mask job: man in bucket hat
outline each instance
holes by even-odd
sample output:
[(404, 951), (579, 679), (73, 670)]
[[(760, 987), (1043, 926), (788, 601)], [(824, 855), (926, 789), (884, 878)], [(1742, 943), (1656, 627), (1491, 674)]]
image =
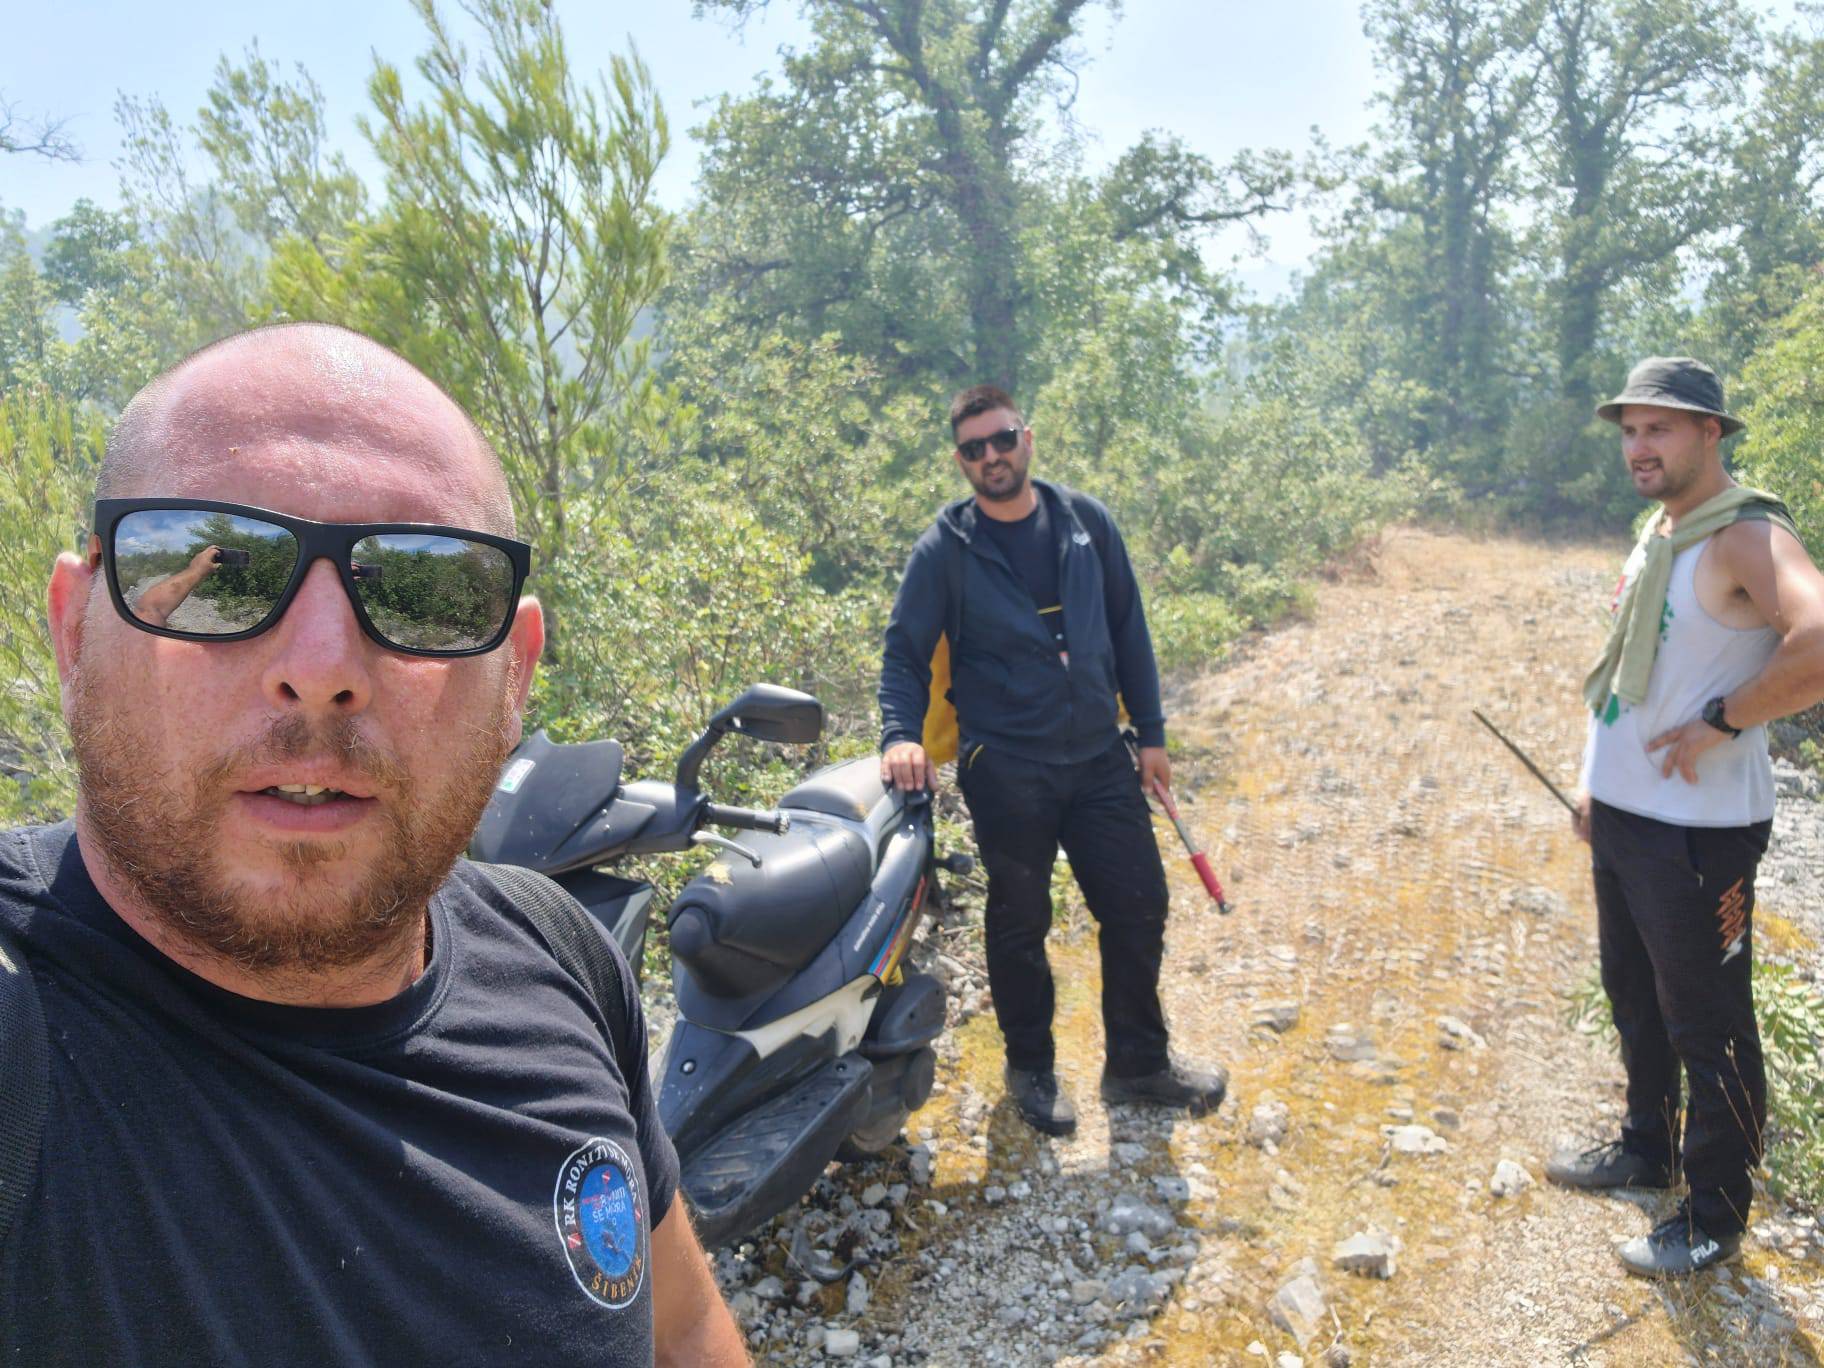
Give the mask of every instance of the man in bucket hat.
[[(1765, 724), (1824, 700), (1824, 584), (1777, 497), (1735, 484), (1721, 462), (1720, 441), (1745, 426), (1726, 410), (1721, 383), (1712, 369), (1690, 358), (1648, 358), (1633, 369), (1623, 391), (1596, 412), (1620, 428), (1623, 459), (1638, 494), (1659, 503), (1626, 563), (1614, 600), (1610, 635), (1583, 688), (1592, 713), (1573, 828), (1592, 848), (1601, 969), (1627, 1072), (1627, 1110), (1619, 1139), (1552, 1158), (1545, 1172), (1559, 1184), (1585, 1188), (1670, 1188), (1681, 1161), (1689, 1193), (1660, 1225), (1616, 1250), (1629, 1271), (1646, 1276), (1688, 1275), (1733, 1256), (1746, 1224), (1765, 1120), (1765, 1079), (1749, 978), (1755, 873), (1769, 839), (1775, 799)], [(1680, 1064), (1690, 1084), (1680, 1147)]]

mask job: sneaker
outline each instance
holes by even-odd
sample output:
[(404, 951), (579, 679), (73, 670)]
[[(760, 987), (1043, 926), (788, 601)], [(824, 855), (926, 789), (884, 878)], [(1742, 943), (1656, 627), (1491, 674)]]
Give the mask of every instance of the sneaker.
[(1738, 1252), (1743, 1239), (1739, 1233), (1724, 1237), (1711, 1236), (1695, 1223), (1686, 1204), (1681, 1203), (1677, 1210), (1648, 1234), (1625, 1241), (1616, 1247), (1617, 1255), (1630, 1273), (1644, 1277), (1670, 1278), (1688, 1276), (1726, 1261)]
[(1548, 1180), (1563, 1186), (1586, 1189), (1632, 1188), (1647, 1189), (1664, 1189), (1671, 1186), (1671, 1174), (1668, 1165), (1648, 1159), (1625, 1149), (1621, 1141), (1616, 1140), (1580, 1151), (1565, 1150), (1553, 1155), (1544, 1167)]
[(1068, 1135), (1076, 1131), (1077, 1119), (1073, 1104), (1060, 1088), (1055, 1072), (1051, 1070), (1021, 1070), (1008, 1065), (1004, 1074), (1007, 1093), (1024, 1121), (1041, 1132), (1052, 1135)]
[(1188, 1111), (1192, 1116), (1200, 1116), (1218, 1109), (1225, 1096), (1228, 1083), (1227, 1071), (1218, 1066), (1209, 1071), (1192, 1069), (1175, 1062), (1157, 1073), (1128, 1078), (1115, 1077), (1104, 1071), (1101, 1084), (1101, 1100), (1110, 1105), (1126, 1104), (1164, 1107)]

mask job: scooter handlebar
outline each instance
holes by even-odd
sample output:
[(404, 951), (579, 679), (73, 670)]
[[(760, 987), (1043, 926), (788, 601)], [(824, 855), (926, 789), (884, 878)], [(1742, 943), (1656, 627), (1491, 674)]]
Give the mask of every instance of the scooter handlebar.
[(705, 804), (702, 820), (706, 823), (738, 829), (770, 832), (774, 834), (785, 834), (790, 828), (790, 818), (778, 810), (764, 811), (711, 803)]

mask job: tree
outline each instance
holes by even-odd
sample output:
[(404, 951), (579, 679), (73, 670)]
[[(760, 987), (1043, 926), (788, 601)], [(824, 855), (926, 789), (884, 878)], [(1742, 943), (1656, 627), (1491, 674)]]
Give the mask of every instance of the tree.
[[(20, 221), (0, 227), (0, 381), (6, 386), (31, 382), (46, 385), (65, 402), (95, 404), (108, 411), (116, 410), (147, 380), (183, 355), (194, 339), (192, 327), (166, 289), (155, 252), (142, 241), (131, 215), (101, 210), (85, 199), (50, 227), (41, 266), (34, 264), (25, 248)], [(73, 317), (75, 338), (64, 336)]]
[(923, 521), (943, 497), (945, 468), (924, 461), (905, 473), (891, 469), (892, 453), (915, 447), (930, 427), (930, 408), (907, 396), (884, 397), (878, 371), (868, 360), (843, 352), (834, 334), (804, 343), (775, 331), (755, 339), (713, 313), (667, 332), (667, 371), (682, 392), (693, 396), (692, 418), (676, 435), (685, 472), (706, 471), (807, 565), (810, 580), (821, 589), (838, 592), (858, 585), (874, 593), (888, 592)]
[(295, 234), (274, 265), (271, 297), (284, 315), (347, 322), (399, 348), (462, 400), (500, 450), (523, 528), (547, 560), (565, 555), (568, 505), (578, 496), (642, 473), (634, 454), (650, 443), (657, 402), (637, 325), (666, 278), (669, 219), (652, 198), (652, 180), (668, 145), (666, 123), (638, 57), (614, 57), (599, 87), (575, 80), (556, 19), (538, 0), (476, 0), (464, 8), (484, 33), (484, 55), (476, 62), (456, 41), (431, 0), (415, 0), (431, 41), (416, 67), (429, 88), (425, 104), (409, 104), (399, 69), (381, 61), (369, 83), (378, 118), (365, 129), (386, 171), (387, 204), (329, 252)]
[(0, 213), (0, 393), (44, 378), (52, 361), (57, 340), (52, 311), (57, 300), (30, 257), (26, 244), (23, 213)]
[(129, 212), (142, 225), (156, 255), (161, 283), (188, 326), (182, 352), (241, 329), (255, 312), (262, 268), (254, 246), (237, 227), (219, 189), (210, 180), (198, 181), (187, 151), (187, 132), (157, 98), (121, 94), (114, 110), (123, 135), (122, 192)]
[[(741, 296), (747, 323), (757, 334), (783, 326), (811, 338), (834, 330), (849, 348), (906, 377), (943, 387), (982, 378), (1029, 390), (1036, 378), (1026, 366), (1041, 326), (1031, 317), (1025, 229), (1045, 211), (1045, 183), (1070, 170), (1076, 148), (1070, 137), (1047, 138), (1043, 116), (1048, 105), (1067, 114), (1081, 57), (1071, 44), (1092, 0), (810, 0), (817, 45), (786, 59), (782, 86), (766, 83), (751, 97), (723, 100), (706, 126), (702, 207), (691, 223), (689, 272), (701, 291)], [(1293, 178), (1286, 158), (1245, 157), (1221, 171), (1171, 138), (1152, 137), (1124, 157), (1105, 182), (1120, 237), (1147, 235), (1184, 245), (1204, 228), (1250, 218), (1281, 202)], [(754, 14), (767, 0), (699, 0), (698, 13)]]
[(1401, 369), (1424, 386), (1415, 438), (1452, 454), (1471, 443), (1484, 449), (1502, 424), (1506, 387), (1495, 381), (1506, 367), (1511, 330), (1504, 314), (1503, 288), (1515, 247), (1504, 213), (1518, 192), (1520, 147), (1534, 110), (1537, 79), (1528, 57), (1539, 23), (1538, 6), (1487, 0), (1374, 0), (1365, 11), (1365, 27), (1392, 85), (1376, 97), (1384, 114), (1377, 157), (1359, 180), (1364, 212), (1387, 227), (1371, 270), (1356, 270), (1355, 286), (1391, 285), (1397, 295), (1387, 321), (1404, 331), (1414, 354)]
[[(238, 65), (221, 57), (206, 103), (193, 126), (180, 125), (157, 97), (120, 96), (115, 111), (123, 133), (122, 187), (130, 215), (154, 253), (160, 291), (188, 326), (177, 356), (264, 318), (267, 265), (280, 243), (296, 237), (323, 253), (361, 212), (365, 193), (341, 154), (328, 151), (322, 90), (301, 67), (288, 82), (278, 65), (263, 58), (255, 44)], [(200, 168), (193, 162), (192, 145), (203, 157)]]
[(365, 190), (341, 153), (328, 151), (322, 88), (301, 65), (296, 68), (294, 81), (283, 80), (277, 63), (263, 60), (255, 43), (247, 51), (241, 65), (219, 58), (206, 106), (199, 113), (195, 137), (214, 171), (213, 185), (241, 233), (267, 249), (290, 236), (299, 238), (324, 253), (364, 212)]
[(64, 121), (55, 119), (34, 119), (21, 113), (16, 102), (8, 101), (0, 91), (0, 155), (17, 154), (37, 155), (50, 160), (80, 161), (80, 151), (64, 130)]
[(1542, 20), (1533, 39), (1545, 115), (1537, 144), (1539, 220), (1534, 247), (1538, 268), (1550, 278), (1550, 328), (1558, 386), (1569, 413), (1585, 420), (1596, 398), (1596, 359), (1603, 318), (1618, 286), (1674, 267), (1677, 253), (1725, 220), (1727, 198), (1717, 192), (1715, 169), (1724, 159), (1726, 129), (1718, 115), (1738, 102), (1752, 59), (1755, 30), (1736, 0), (1543, 0)]
[(41, 271), (59, 302), (75, 308), (93, 290), (109, 291), (121, 288), (131, 276), (126, 254), (140, 243), (136, 227), (128, 215), (102, 209), (86, 198), (81, 198), (67, 215), (52, 224), (52, 240), (44, 251)]
[(1737, 365), (1765, 340), (1769, 326), (1798, 302), (1824, 255), (1824, 35), (1819, 28), (1824, 12), (1804, 6), (1810, 29), (1792, 28), (1773, 35), (1757, 73), (1758, 92), (1737, 139), (1732, 143), (1727, 188), (1732, 224), (1718, 251), (1705, 299), (1719, 365)]

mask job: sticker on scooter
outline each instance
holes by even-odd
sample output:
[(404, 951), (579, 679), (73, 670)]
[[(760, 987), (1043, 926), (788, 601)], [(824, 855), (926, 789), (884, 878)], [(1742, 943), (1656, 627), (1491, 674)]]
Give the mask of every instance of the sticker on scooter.
[(861, 950), (882, 914), (886, 911), (887, 903), (877, 895), (871, 899), (872, 905), (871, 911), (852, 948), (857, 952)]
[(506, 767), (497, 786), (497, 790), (510, 794), (516, 793), (537, 764), (534, 760), (523, 757), (514, 761)]

